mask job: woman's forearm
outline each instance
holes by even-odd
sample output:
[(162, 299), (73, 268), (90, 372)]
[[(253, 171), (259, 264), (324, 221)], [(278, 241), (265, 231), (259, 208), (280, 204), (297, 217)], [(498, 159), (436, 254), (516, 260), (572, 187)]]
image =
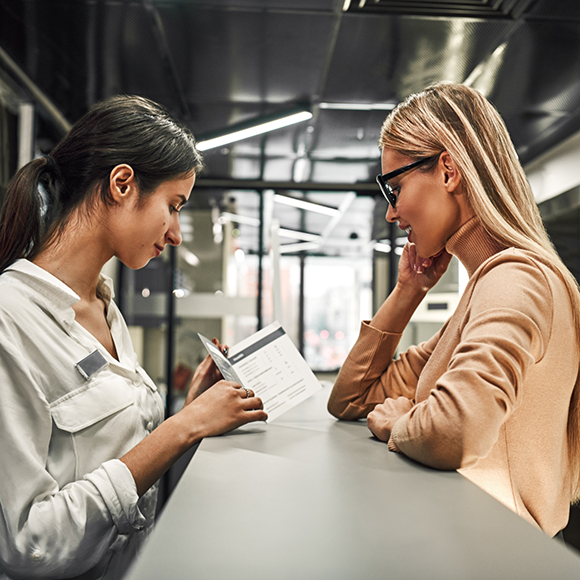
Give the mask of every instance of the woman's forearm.
[(123, 456), (119, 459), (127, 465), (136, 483), (137, 491), (140, 498), (187, 450), (204, 438), (199, 430), (187, 428), (183, 423), (182, 417), (179, 413), (165, 420), (160, 426)]
[(402, 333), (406, 327), (415, 311), (425, 296), (427, 291), (397, 284), (394, 289), (381, 306), (369, 324), (375, 328), (382, 331), (397, 334)]
[[(350, 352), (339, 373), (328, 402), (328, 411), (338, 418), (350, 420), (365, 417), (377, 404), (382, 403), (389, 394), (383, 380), (383, 376), (388, 367), (400, 338), (401, 334), (426, 293), (426, 290), (417, 290), (409, 286), (397, 285), (368, 325), (363, 325), (360, 336)], [(392, 385), (399, 393), (403, 390), (401, 385)]]

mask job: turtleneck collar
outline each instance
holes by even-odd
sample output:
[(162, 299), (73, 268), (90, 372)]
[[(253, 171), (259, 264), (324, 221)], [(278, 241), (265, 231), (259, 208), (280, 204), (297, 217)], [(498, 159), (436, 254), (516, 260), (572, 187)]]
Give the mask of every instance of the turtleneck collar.
[(462, 225), (449, 239), (446, 244), (446, 249), (448, 253), (456, 256), (465, 267), (470, 278), (482, 263), (497, 253), (505, 249), (501, 244), (492, 238), (484, 228), (477, 216), (474, 216)]

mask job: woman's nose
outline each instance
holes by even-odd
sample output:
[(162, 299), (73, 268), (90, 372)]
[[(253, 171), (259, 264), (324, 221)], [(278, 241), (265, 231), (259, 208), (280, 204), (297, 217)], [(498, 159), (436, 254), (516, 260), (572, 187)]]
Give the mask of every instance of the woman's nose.
[(177, 212), (174, 212), (174, 218), (171, 222), (168, 230), (166, 236), (167, 243), (171, 245), (176, 246), (180, 245), (182, 242), (181, 230), (180, 226), (179, 217)]
[(392, 204), (389, 203), (388, 210), (387, 208), (386, 220), (391, 223), (396, 222), (399, 218), (398, 213), (397, 213), (395, 208), (393, 208)]

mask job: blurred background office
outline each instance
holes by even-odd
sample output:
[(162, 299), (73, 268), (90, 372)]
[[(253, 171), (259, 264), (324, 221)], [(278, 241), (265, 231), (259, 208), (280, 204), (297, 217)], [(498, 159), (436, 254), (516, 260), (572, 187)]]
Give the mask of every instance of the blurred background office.
[[(320, 380), (331, 382), (358, 334), (360, 320), (370, 318), (396, 282), (397, 262), (406, 240), (405, 232), (385, 222), (386, 204), (374, 181), (380, 170), (379, 129), (387, 113), (409, 94), (439, 80), (462, 82), (479, 90), (493, 102), (505, 120), (553, 240), (572, 273), (580, 276), (580, 1), (569, 0), (0, 0), (0, 204), (9, 178), (29, 159), (48, 153), (68, 128), (96, 101), (117, 93), (140, 94), (161, 103), (194, 131), (207, 163), (181, 216), (183, 245), (168, 249), (141, 271), (132, 271), (112, 260), (106, 271), (115, 279), (119, 304), (127, 320), (139, 359), (166, 394), (169, 412), (179, 405), (193, 370), (205, 354), (196, 332), (232, 345), (278, 318)], [(430, 337), (452, 313), (468, 277), (455, 258), (448, 272), (420, 306), (403, 338), (401, 349)], [(580, 547), (575, 511), (566, 538)]]

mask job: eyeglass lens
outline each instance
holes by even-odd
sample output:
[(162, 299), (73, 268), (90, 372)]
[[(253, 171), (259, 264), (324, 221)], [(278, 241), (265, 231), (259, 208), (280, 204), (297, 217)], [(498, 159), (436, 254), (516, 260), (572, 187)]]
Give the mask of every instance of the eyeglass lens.
[(376, 180), (383, 195), (388, 202), (394, 207), (395, 207), (397, 199), (391, 186), (384, 180), (382, 175), (377, 175)]

